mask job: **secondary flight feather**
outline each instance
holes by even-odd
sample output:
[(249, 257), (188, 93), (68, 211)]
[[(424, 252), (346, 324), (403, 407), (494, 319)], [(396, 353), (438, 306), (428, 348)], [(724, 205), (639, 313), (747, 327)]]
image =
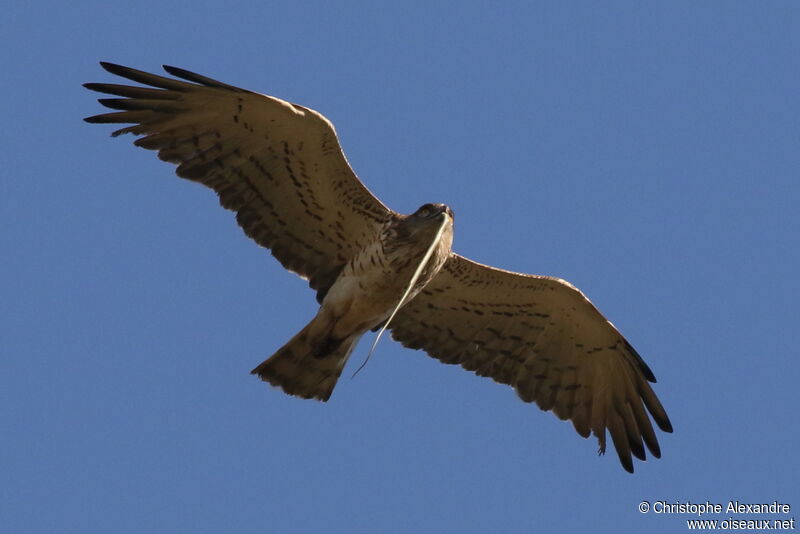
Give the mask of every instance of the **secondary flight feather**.
[(117, 97), (98, 100), (113, 111), (84, 119), (91, 123), (129, 124), (111, 135), (135, 134), (137, 146), (156, 151), (162, 160), (176, 164), (178, 176), (203, 184), (217, 192), (222, 206), (233, 211), (245, 234), (272, 253), (285, 268), (308, 280), (321, 305), (314, 319), (251, 373), (291, 395), (327, 401), (354, 346), (364, 333), (384, 325), (405, 294), (402, 306), (388, 325), (394, 338), (408, 348), (421, 349), (443, 362), (456, 365), (514, 388), (521, 399), (571, 421), (581, 437), (596, 436), (604, 453), (608, 431), (624, 469), (633, 473), (633, 458), (646, 459), (645, 447), (657, 458), (661, 452), (651, 420), (664, 432), (672, 432), (671, 422), (650, 384), (656, 380), (651, 370), (630, 344), (577, 288), (557, 278), (515, 273), (476, 263), (452, 252), (453, 211), (445, 204), (426, 204), (408, 216), (391, 211), (364, 186), (348, 164), (332, 124), (318, 112), (284, 100), (245, 90), (175, 67), (163, 67), (175, 79), (103, 62), (104, 70), (142, 85), (87, 83), (85, 88)]

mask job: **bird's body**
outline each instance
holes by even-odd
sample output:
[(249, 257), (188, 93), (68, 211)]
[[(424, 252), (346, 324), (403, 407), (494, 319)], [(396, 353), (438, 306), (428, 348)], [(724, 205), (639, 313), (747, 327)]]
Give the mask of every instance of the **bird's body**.
[(451, 253), (453, 226), (451, 211), (445, 206), (434, 208), (422, 207), (437, 211), (429, 218), (423, 218), (414, 236), (404, 235), (403, 231), (415, 215), (390, 222), (377, 238), (355, 254), (339, 275), (323, 300), (320, 310), (339, 318), (333, 331), (335, 336), (341, 336), (357, 331), (363, 332), (386, 320), (394, 307), (400, 300), (416, 268), (435, 236), (436, 231), (441, 221), (445, 220), (445, 231), (434, 252), (433, 260), (429, 262), (408, 298), (412, 299), (437, 274)]
[[(296, 396), (328, 400), (352, 349), (364, 333), (386, 321), (401, 299), (429, 245), (434, 244), (433, 256), (423, 267), (421, 274), (406, 298), (410, 301), (438, 273), (450, 254), (453, 233), (452, 212), (445, 206), (426, 206), (420, 209), (432, 211), (432, 217), (418, 217), (417, 214), (392, 220), (374, 240), (368, 243), (350, 259), (323, 298), (318, 313), (304, 329), (271, 357), (253, 370), (254, 374)], [(441, 238), (434, 243), (437, 227), (444, 225)], [(409, 230), (417, 230), (410, 236)]]
[(656, 458), (661, 452), (649, 417), (665, 432), (673, 431), (669, 418), (649, 383), (656, 379), (639, 354), (581, 292), (567, 282), (555, 278), (509, 272), (473, 262), (451, 251), (453, 236), (452, 211), (443, 204), (425, 204), (412, 215), (401, 215), (384, 206), (355, 176), (342, 151), (332, 124), (316, 111), (272, 97), (244, 90), (174, 67), (164, 68), (178, 80), (103, 62), (107, 71), (146, 85), (84, 84), (89, 89), (121, 97), (99, 101), (116, 112), (87, 117), (87, 122), (133, 124), (113, 132), (139, 135), (135, 145), (158, 151), (159, 158), (177, 164), (177, 175), (215, 189), (223, 207), (237, 212), (237, 221), (247, 235), (270, 251), (288, 269), (307, 279), (321, 305), (311, 322), (252, 373), (292, 395), (327, 401), (354, 345), (365, 332), (385, 324), (401, 344), (513, 387), (521, 398), (570, 421), (583, 438), (595, 433), (604, 452), (608, 429), (624, 469), (633, 472), (632, 455), (643, 460), (646, 446)]

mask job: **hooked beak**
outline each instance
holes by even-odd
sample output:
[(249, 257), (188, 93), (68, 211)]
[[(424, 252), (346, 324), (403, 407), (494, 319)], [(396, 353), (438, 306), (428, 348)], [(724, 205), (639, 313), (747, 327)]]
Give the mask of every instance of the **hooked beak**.
[(451, 209), (447, 206), (442, 204), (442, 205), (437, 206), (437, 210), (432, 217), (436, 217), (440, 215), (443, 215), (451, 220), (453, 219), (453, 213)]

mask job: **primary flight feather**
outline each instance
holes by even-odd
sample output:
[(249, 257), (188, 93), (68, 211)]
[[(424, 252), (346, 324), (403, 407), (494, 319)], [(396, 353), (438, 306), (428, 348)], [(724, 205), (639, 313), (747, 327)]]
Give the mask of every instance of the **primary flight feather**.
[(645, 447), (657, 458), (661, 452), (650, 418), (665, 432), (672, 432), (671, 422), (649, 383), (656, 381), (653, 373), (629, 343), (577, 288), (557, 278), (515, 273), (479, 264), (452, 252), (453, 212), (444, 204), (425, 204), (412, 214), (403, 216), (387, 208), (360, 182), (346, 160), (332, 124), (319, 112), (278, 99), (232, 86), (174, 67), (163, 67), (175, 79), (103, 62), (103, 69), (144, 86), (86, 83), (85, 88), (122, 98), (102, 98), (98, 102), (116, 111), (85, 118), (90, 123), (132, 124), (111, 134), (135, 133), (137, 146), (157, 151), (159, 158), (177, 165), (176, 174), (216, 190), (223, 207), (237, 212), (237, 221), (247, 235), (271, 251), (284, 267), (308, 280), (321, 306), (309, 324), (251, 373), (293, 395), (327, 401), (354, 346), (365, 332), (383, 325), (403, 298), (422, 260), (426, 258), (402, 306), (388, 325), (393, 337), (407, 347), (421, 349), (436, 358), (512, 386), (524, 402), (532, 402), (571, 422), (583, 438), (594, 432), (604, 453), (607, 429), (624, 469), (633, 473), (632, 456), (645, 460)]

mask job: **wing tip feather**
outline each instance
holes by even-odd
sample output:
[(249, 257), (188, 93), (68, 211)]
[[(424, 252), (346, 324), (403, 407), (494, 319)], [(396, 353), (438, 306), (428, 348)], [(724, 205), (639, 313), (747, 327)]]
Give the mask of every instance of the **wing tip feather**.
[(627, 340), (623, 339), (624, 344), (626, 349), (629, 351), (636, 361), (642, 373), (647, 380), (652, 383), (657, 383), (657, 379), (652, 371), (638, 352)]
[(673, 427), (671, 421), (665, 412), (663, 418), (659, 418), (655, 420), (660, 429), (666, 433), (673, 433)]
[(125, 77), (125, 73), (129, 72), (131, 69), (122, 65), (111, 62), (105, 61), (100, 61), (99, 63), (102, 68), (108, 72), (117, 75)]
[(237, 92), (248, 92), (245, 90), (222, 82), (181, 68), (165, 64), (161, 66), (166, 72), (178, 78), (209, 87), (224, 89)]

